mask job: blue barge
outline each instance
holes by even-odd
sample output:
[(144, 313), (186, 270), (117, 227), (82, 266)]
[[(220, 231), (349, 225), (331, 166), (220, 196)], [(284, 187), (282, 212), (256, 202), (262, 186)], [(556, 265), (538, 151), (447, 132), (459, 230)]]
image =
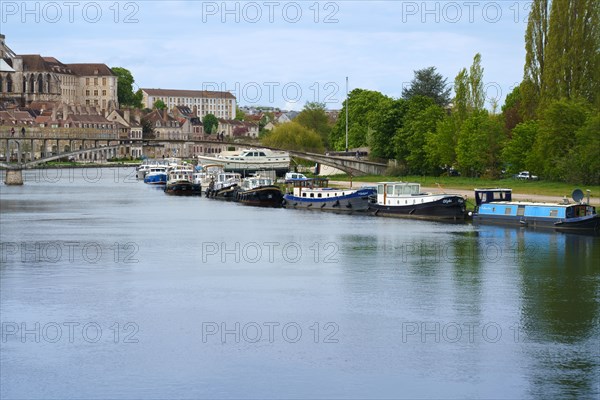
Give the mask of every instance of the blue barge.
[(349, 189), (333, 188), (327, 187), (329, 181), (324, 178), (309, 179), (293, 181), (293, 191), (284, 195), (283, 206), (287, 208), (309, 209), (318, 210), (344, 212), (363, 212), (368, 210), (369, 204), (369, 198), (377, 192), (374, 187), (365, 187), (358, 189)]
[(486, 223), (517, 226), (531, 228), (551, 229), (556, 231), (590, 233), (600, 233), (600, 218), (594, 207), (582, 201), (583, 197), (582, 191), (578, 190), (573, 192), (575, 203), (571, 203), (566, 200), (562, 203), (512, 202), (512, 189), (475, 189), (476, 208), (472, 218), (475, 223)]

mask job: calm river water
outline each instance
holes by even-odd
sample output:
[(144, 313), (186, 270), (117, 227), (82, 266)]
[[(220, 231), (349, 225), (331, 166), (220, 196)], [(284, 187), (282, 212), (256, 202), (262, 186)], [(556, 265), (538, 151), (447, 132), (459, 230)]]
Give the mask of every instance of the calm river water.
[(103, 398), (549, 398), (598, 398), (600, 394), (600, 238), (491, 227), (480, 227), (295, 210), (254, 208), (202, 198), (171, 197), (134, 179), (134, 169), (28, 170), (24, 187), (0, 186), (0, 318), (2, 326), (0, 349), (0, 398)]

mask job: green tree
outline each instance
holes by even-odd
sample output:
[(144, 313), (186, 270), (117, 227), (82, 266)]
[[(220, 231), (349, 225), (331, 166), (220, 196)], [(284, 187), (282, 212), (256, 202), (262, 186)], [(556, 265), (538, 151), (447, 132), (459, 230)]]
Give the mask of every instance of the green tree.
[(541, 94), (543, 77), (545, 68), (546, 48), (548, 40), (549, 10), (550, 0), (532, 0), (525, 37), (525, 43), (526, 57), (524, 70), (523, 93), (523, 97), (524, 107), (526, 111), (526, 117), (533, 118), (539, 103)]
[(514, 87), (512, 92), (508, 94), (502, 107), (502, 114), (504, 121), (504, 125), (507, 132), (510, 132), (516, 126), (523, 121), (523, 113), (522, 102), (523, 104), (522, 96), (521, 85)]
[(561, 168), (564, 172), (565, 177), (568, 182), (595, 185), (600, 185), (600, 113), (588, 117), (585, 123), (575, 134), (575, 144), (569, 152), (567, 156), (562, 159)]
[[(346, 115), (346, 107), (348, 104), (349, 118), (348, 136), (350, 148), (368, 146), (369, 130), (376, 130), (385, 113), (389, 108), (392, 101), (390, 97), (384, 95), (379, 92), (361, 89), (354, 89), (349, 94), (348, 98), (344, 103), (337, 122), (332, 129), (330, 137), (330, 143), (333, 148), (339, 150), (345, 149)], [(394, 130), (390, 132), (382, 133), (388, 135), (390, 142), (394, 134)]]
[(321, 136), (316, 132), (294, 121), (290, 122), (284, 123), (276, 127), (264, 136), (261, 143), (265, 146), (281, 149), (311, 152), (318, 153), (323, 153), (325, 148), (323, 144)]
[(528, 162), (538, 131), (538, 125), (537, 121), (532, 120), (517, 124), (511, 132), (511, 139), (507, 141), (502, 151), (502, 160), (504, 165), (508, 172), (514, 174), (525, 169), (530, 169)]
[(478, 52), (474, 57), (473, 62), (468, 72), (465, 67), (459, 72), (455, 79), (454, 87), (455, 91), (454, 106), (460, 120), (463, 120), (472, 113), (483, 109), (485, 102), (485, 95), (483, 87), (483, 68), (481, 65), (481, 56)]
[(471, 96), (469, 85), (469, 78), (468, 73), (466, 68), (462, 68), (459, 72), (455, 78), (454, 85), (455, 96), (454, 99), (454, 109), (460, 122), (466, 119), (470, 110), (471, 99), (470, 94)]
[(498, 176), (501, 168), (500, 157), (500, 151), (503, 144), (504, 137), (502, 124), (500, 120), (497, 116), (492, 116), (485, 110), (478, 110), (473, 113), (462, 125), (459, 133), (456, 151), (458, 165), (462, 174), (466, 176), (478, 176), (483, 175), (491, 177)]
[(600, 92), (600, 3), (596, 0), (552, 0), (548, 30), (548, 38), (545, 56), (545, 65), (542, 76), (542, 103), (548, 103), (560, 98), (575, 99), (581, 98), (592, 104), (598, 104)]
[(204, 132), (207, 134), (212, 134), (212, 133), (217, 131), (219, 123), (219, 122), (216, 116), (212, 114), (206, 114), (203, 118), (202, 120)]
[(326, 112), (326, 106), (324, 103), (312, 102), (307, 102), (305, 105), (303, 110), (298, 114), (294, 120), (296, 122), (303, 126), (316, 132), (320, 135), (325, 146), (328, 147), (329, 139), (329, 135), (333, 126), (329, 121), (329, 117)]
[(485, 102), (485, 96), (483, 84), (483, 68), (481, 65), (481, 56), (478, 52), (474, 57), (472, 67), (471, 65), (468, 78), (470, 94), (469, 98), (470, 100), (470, 105), (473, 110), (480, 110), (484, 108)]
[(113, 67), (112, 70), (117, 76), (117, 94), (119, 105), (122, 107), (129, 107), (142, 108), (142, 99), (134, 93), (133, 88), (134, 80), (133, 76), (129, 70), (121, 67)]
[(142, 117), (141, 121), (142, 129), (142, 135), (144, 139), (153, 139), (157, 136), (155, 136), (154, 127), (151, 121), (146, 118), (147, 117)]
[(409, 100), (415, 96), (424, 96), (433, 99), (436, 104), (442, 107), (446, 107), (450, 102), (450, 95), (451, 89), (447, 83), (447, 79), (437, 72), (435, 66), (430, 67), (414, 71), (414, 77), (409, 87), (403, 89), (402, 94), (402, 99)]
[(435, 132), (438, 121), (442, 120), (444, 116), (444, 110), (429, 97), (415, 96), (408, 101), (408, 109), (404, 117), (404, 123), (402, 128), (398, 129), (395, 139), (396, 149), (396, 158), (405, 161), (409, 173), (419, 174), (428, 173), (433, 171), (426, 157), (426, 145), (427, 137)]
[(161, 110), (165, 110), (167, 107), (165, 103), (161, 100), (159, 99), (155, 101), (153, 105), (153, 109)]
[(243, 111), (237, 106), (236, 107), (236, 113), (235, 120), (244, 121), (245, 117), (246, 117), (246, 113)]
[[(533, 148), (533, 152), (530, 157), (532, 170), (547, 179), (562, 181), (566, 179), (564, 158), (574, 154), (572, 150), (576, 142), (576, 132), (585, 124), (589, 111), (588, 105), (580, 100), (561, 99), (551, 102), (544, 111), (539, 122), (539, 128)], [(595, 146), (591, 142), (589, 146)]]
[(374, 128), (369, 130), (367, 139), (370, 149), (370, 157), (377, 159), (387, 159), (398, 158), (396, 146), (394, 145), (396, 133), (403, 125), (405, 115), (408, 109), (408, 101), (401, 99), (389, 100), (381, 103), (381, 112), (378, 120), (375, 121)]
[(462, 122), (456, 113), (449, 116), (446, 116), (437, 123), (435, 131), (430, 132), (426, 135), (425, 152), (428, 165), (433, 169), (438, 168), (446, 169), (457, 165), (456, 158), (456, 149), (458, 142), (458, 136)]

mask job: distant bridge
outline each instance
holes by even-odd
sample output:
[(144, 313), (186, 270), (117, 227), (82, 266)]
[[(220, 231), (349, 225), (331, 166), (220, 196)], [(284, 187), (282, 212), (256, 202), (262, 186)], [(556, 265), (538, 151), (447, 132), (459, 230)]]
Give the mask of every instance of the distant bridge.
[(343, 171), (352, 176), (371, 175), (383, 175), (388, 166), (387, 164), (378, 163), (364, 160), (337, 156), (330, 156), (316, 153), (312, 153), (293, 151), (288, 151), (292, 156), (304, 159), (336, 168)]
[[(68, 157), (74, 157), (79, 155), (88, 154), (95, 155), (95, 159), (106, 159), (114, 157), (117, 153), (122, 144), (110, 145), (103, 144), (96, 147), (91, 147), (83, 148), (72, 151), (65, 151), (61, 153), (58, 147), (56, 153), (52, 152), (50, 155), (40, 158), (27, 161), (25, 160), (26, 156), (22, 156), (23, 150), (23, 142), (19, 139), (9, 139), (6, 148), (6, 153), (5, 158), (6, 162), (0, 162), (0, 167), (10, 170), (18, 170), (27, 169), (35, 166), (36, 165)], [(17, 163), (12, 163), (8, 161), (11, 159), (11, 148), (10, 144), (16, 145)]]
[[(111, 133), (96, 134), (71, 132), (67, 133), (62, 132), (53, 137), (47, 135), (30, 132), (25, 136), (20, 136), (18, 132), (14, 137), (4, 132), (0, 132), (0, 141), (4, 141), (6, 152), (5, 162), (0, 162), (0, 167), (12, 170), (18, 170), (30, 168), (43, 163), (67, 157), (74, 157), (86, 154), (92, 155), (91, 160), (106, 159), (118, 156), (119, 147), (136, 145), (147, 146), (163, 146), (167, 144), (194, 144), (222, 146), (224, 148), (232, 147), (237, 148), (247, 148), (266, 147), (255, 143), (242, 143), (192, 139), (188, 140), (180, 139), (146, 139), (120, 138), (117, 134)], [(383, 174), (387, 167), (386, 164), (367, 161), (358, 158), (350, 157), (333, 156), (315, 153), (285, 150), (293, 157), (299, 158), (336, 168), (354, 176)], [(43, 149), (41, 158), (33, 159), (34, 148), (36, 143)], [(15, 145), (18, 158), (16, 163), (10, 163), (11, 150)], [(25, 143), (29, 144), (29, 159), (23, 156)], [(61, 152), (59, 144), (69, 142), (68, 149)], [(74, 149), (73, 143), (78, 141), (80, 145), (78, 149)], [(47, 151), (49, 145), (54, 149), (51, 153)], [(270, 148), (275, 151), (282, 149)]]
[(209, 144), (224, 145), (228, 147), (245, 148), (267, 148), (273, 150), (288, 152), (291, 156), (303, 159), (317, 163), (333, 167), (343, 171), (352, 176), (373, 175), (382, 175), (388, 167), (387, 164), (368, 161), (352, 157), (332, 156), (324, 154), (286, 150), (264, 146), (257, 144), (230, 142), (226, 142), (206, 140), (183, 140), (145, 139), (143, 144), (180, 143)]

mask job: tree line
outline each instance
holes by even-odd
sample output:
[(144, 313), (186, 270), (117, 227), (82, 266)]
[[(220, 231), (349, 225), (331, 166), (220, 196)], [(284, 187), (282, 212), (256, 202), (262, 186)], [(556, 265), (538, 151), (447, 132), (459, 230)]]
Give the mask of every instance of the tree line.
[[(432, 66), (415, 72), (415, 77), (398, 100), (375, 91), (360, 89), (353, 90), (344, 103), (340, 115), (344, 115), (347, 107), (350, 117), (348, 132), (349, 147), (369, 146), (371, 157), (377, 159), (396, 159), (400, 167), (399, 173), (436, 175), (455, 169), (465, 176), (495, 177), (528, 169), (545, 179), (586, 184), (600, 184), (600, 3), (595, 0), (535, 0), (532, 4), (525, 36), (526, 57), (522, 82), (511, 91), (500, 111), (493, 102), (491, 111), (485, 109), (482, 57), (476, 54), (470, 67), (459, 71), (453, 82), (454, 97), (450, 98), (449, 84)], [(339, 118), (328, 139), (333, 149), (345, 149), (345, 118)]]
[[(371, 159), (382, 160), (396, 159), (397, 174), (437, 175), (457, 171), (464, 176), (497, 177), (527, 169), (544, 179), (574, 183), (600, 184), (600, 3), (596, 0), (533, 0), (525, 34), (525, 56), (523, 79), (507, 96), (499, 111), (497, 103), (491, 100), (491, 110), (485, 109), (484, 70), (480, 53), (475, 55), (470, 66), (459, 70), (452, 84), (432, 67), (417, 70), (410, 84), (397, 99), (373, 90), (353, 89), (345, 101), (336, 123), (331, 123), (324, 103), (308, 103), (294, 121), (279, 126), (262, 136), (262, 144), (274, 147), (319, 152), (329, 149), (342, 150), (346, 149), (346, 107), (349, 115), (348, 148), (369, 146)], [(139, 95), (132, 90), (133, 79), (125, 75), (127, 102), (121, 101), (121, 77), (119, 81), (119, 99), (122, 104), (138, 103)]]

